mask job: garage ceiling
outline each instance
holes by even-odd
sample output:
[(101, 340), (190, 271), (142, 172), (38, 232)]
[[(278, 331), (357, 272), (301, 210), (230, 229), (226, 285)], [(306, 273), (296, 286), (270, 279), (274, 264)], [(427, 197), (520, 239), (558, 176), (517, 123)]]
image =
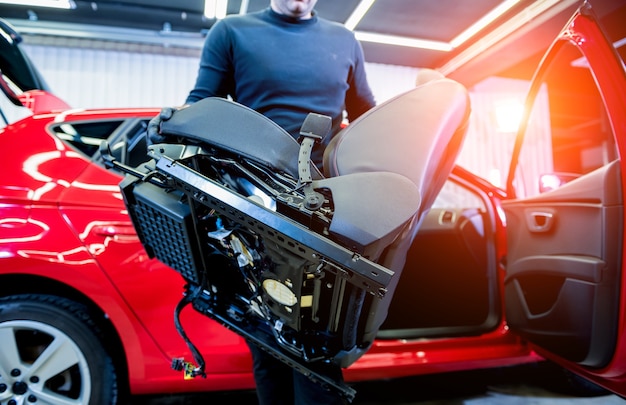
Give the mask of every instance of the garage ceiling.
[[(377, 0), (354, 28), (362, 42), (367, 62), (435, 68), (469, 86), (488, 75), (500, 73), (528, 79), (536, 62), (581, 1), (573, 0)], [(164, 41), (169, 46), (201, 46), (202, 37), (216, 20), (203, 17), (204, 0), (109, 0), (87, 1), (74, 0), (75, 8), (70, 11), (40, 7), (0, 4), (0, 16), (9, 20), (21, 33), (68, 36), (99, 35), (103, 38), (131, 41)], [(319, 16), (344, 24), (362, 0), (319, 0), (316, 7)], [(407, 38), (450, 49), (429, 49), (372, 42), (365, 37), (370, 34)], [(504, 5), (511, 5), (510, 9), (474, 35), (457, 44), (455, 40), (495, 9)], [(229, 0), (228, 14), (257, 11), (269, 6), (269, 0)], [(607, 14), (625, 0), (597, 0), (591, 2), (599, 15)]]

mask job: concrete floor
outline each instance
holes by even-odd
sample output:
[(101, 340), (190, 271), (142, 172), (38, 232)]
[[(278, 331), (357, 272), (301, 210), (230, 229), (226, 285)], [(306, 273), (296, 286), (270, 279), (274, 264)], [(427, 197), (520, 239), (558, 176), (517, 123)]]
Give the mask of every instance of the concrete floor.
[[(614, 395), (608, 394), (597, 396), (574, 396), (564, 390), (556, 380), (554, 370), (540, 365), (531, 365), (501, 369), (442, 374), (354, 384), (357, 394), (351, 405), (532, 405), (626, 405), (626, 400)], [(138, 397), (132, 401), (132, 405), (182, 405), (231, 404), (258, 405), (254, 392), (212, 393), (182, 396)]]

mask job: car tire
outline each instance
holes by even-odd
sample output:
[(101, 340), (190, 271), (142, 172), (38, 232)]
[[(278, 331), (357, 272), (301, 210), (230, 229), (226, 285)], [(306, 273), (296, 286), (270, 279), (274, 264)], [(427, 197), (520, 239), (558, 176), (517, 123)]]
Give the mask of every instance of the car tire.
[(84, 306), (64, 298), (48, 295), (16, 295), (0, 299), (0, 369), (6, 372), (0, 376), (0, 403), (25, 403), (114, 405), (118, 400), (118, 385), (116, 371), (112, 359), (105, 349), (97, 325)]

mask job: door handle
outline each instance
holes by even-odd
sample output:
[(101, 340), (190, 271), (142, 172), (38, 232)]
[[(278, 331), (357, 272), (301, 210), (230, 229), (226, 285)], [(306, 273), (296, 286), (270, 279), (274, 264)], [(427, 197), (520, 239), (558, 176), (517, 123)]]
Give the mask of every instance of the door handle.
[(526, 212), (526, 216), (527, 222), (528, 227), (531, 232), (540, 233), (547, 232), (551, 230), (555, 222), (556, 217), (554, 211), (550, 210), (542, 211), (535, 210), (531, 210)]
[(138, 239), (135, 229), (131, 223), (101, 223), (93, 226), (92, 230), (93, 234), (97, 235), (101, 237), (116, 238), (121, 238), (125, 240), (129, 240)]

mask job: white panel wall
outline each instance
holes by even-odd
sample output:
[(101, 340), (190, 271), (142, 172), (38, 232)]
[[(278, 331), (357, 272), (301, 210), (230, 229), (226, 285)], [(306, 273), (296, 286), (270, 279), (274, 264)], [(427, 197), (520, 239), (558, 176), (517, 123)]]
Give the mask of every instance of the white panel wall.
[[(23, 47), (40, 70), (55, 94), (74, 107), (90, 108), (113, 107), (147, 107), (173, 106), (182, 104), (194, 84), (198, 66), (198, 57), (123, 51), (116, 49), (99, 49), (28, 44)], [(413, 86), (417, 68), (377, 64), (367, 64), (366, 68), (369, 80), (377, 101), (381, 102)]]
[(117, 50), (79, 48), (25, 44), (24, 48), (49, 84), (55, 94), (76, 108), (129, 107), (153, 107), (181, 105), (194, 83), (198, 65), (198, 58), (170, 55), (126, 52)]
[(369, 82), (378, 104), (394, 96), (415, 87), (415, 80), (419, 69), (410, 67), (381, 64), (366, 63), (366, 70)]
[[(530, 82), (505, 78), (491, 77), (473, 87), (470, 92), (472, 111), (467, 135), (457, 163), (472, 172), (500, 187), (505, 186), (518, 126), (513, 130), (499, 128), (496, 121), (496, 109), (503, 104), (519, 103), (520, 110), (523, 107)], [(530, 144), (524, 145), (528, 152), (534, 154), (536, 166), (528, 176), (529, 181), (537, 182), (538, 173), (551, 172), (551, 162), (550, 131), (547, 101), (544, 96), (540, 101), (543, 108), (537, 108), (544, 115), (541, 120), (536, 120), (538, 126), (530, 131), (536, 139)]]

